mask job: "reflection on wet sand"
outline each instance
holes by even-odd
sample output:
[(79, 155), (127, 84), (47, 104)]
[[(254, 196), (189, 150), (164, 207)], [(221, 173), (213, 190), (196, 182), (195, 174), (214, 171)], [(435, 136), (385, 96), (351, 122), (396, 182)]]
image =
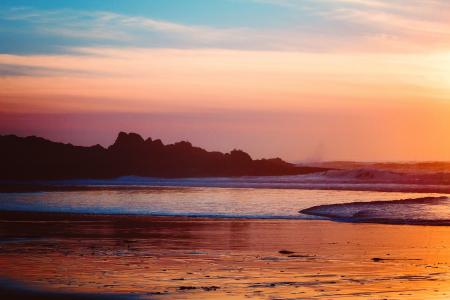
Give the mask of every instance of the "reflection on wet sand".
[(307, 220), (252, 220), (129, 216), (22, 213), (0, 213), (0, 276), (25, 284), (29, 287), (53, 292), (104, 293), (156, 299), (240, 298), (287, 299), (323, 298), (418, 299), (448, 299), (450, 295), (450, 227), (376, 225), (372, 224), (349, 224)]

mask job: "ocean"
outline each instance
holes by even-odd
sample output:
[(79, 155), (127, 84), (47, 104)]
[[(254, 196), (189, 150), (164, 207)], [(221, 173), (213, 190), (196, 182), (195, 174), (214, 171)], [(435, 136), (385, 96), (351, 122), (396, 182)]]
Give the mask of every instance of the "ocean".
[(89, 179), (37, 182), (33, 183), (57, 186), (59, 190), (49, 191), (0, 193), (0, 210), (100, 214), (137, 214), (159, 216), (213, 217), (234, 218), (277, 219), (331, 219), (343, 221), (368, 221), (388, 223), (415, 223), (439, 225), (447, 225), (450, 219), (450, 187), (447, 174), (411, 174), (398, 176), (397, 173), (377, 170), (344, 170), (308, 175), (257, 177), (163, 179), (128, 176), (114, 179)]

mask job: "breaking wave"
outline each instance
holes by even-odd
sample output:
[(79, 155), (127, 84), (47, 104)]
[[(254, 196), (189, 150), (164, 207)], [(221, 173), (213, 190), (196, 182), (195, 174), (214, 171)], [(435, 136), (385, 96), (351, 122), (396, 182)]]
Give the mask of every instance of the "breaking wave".
[(188, 187), (215, 187), (238, 188), (264, 188), (297, 189), (340, 190), (403, 192), (444, 193), (450, 193), (450, 173), (445, 172), (439, 173), (401, 173), (383, 170), (371, 169), (354, 169), (352, 170), (331, 170), (324, 172), (301, 175), (279, 176), (259, 176), (225, 177), (183, 178), (155, 178), (132, 176), (126, 176), (113, 179), (89, 179), (37, 182), (32, 182), (43, 185), (47, 184), (66, 187), (87, 186), (102, 187), (116, 187), (124, 186), (145, 187), (154, 186), (173, 187), (177, 186)]
[(315, 206), (299, 211), (303, 214), (329, 218), (336, 221), (357, 222), (393, 224), (430, 225), (450, 225), (450, 198), (446, 196), (440, 196), (438, 197), (428, 197), (387, 201), (357, 202)]
[(376, 183), (386, 183), (421, 184), (450, 185), (450, 173), (446, 172), (428, 173), (404, 173), (385, 170), (373, 169), (366, 169), (341, 170), (332, 170), (320, 173), (319, 176), (327, 180), (336, 180), (341, 182), (346, 181), (352, 182), (357, 181)]

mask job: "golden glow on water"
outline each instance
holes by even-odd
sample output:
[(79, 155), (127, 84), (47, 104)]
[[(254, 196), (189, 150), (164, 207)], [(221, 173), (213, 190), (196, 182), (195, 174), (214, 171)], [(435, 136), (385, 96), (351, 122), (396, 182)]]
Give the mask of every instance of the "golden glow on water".
[[(124, 217), (67, 223), (13, 224), (1, 223), (2, 235), (6, 234), (33, 237), (45, 235), (45, 239), (33, 239), (0, 244), (0, 275), (46, 289), (83, 292), (139, 293), (153, 298), (170, 299), (221, 299), (240, 299), (244, 298), (265, 299), (281, 298), (289, 299), (314, 297), (348, 299), (362, 298), (379, 299), (447, 299), (450, 295), (450, 227), (369, 225), (297, 220), (237, 220), (136, 217)], [(291, 254), (279, 254), (283, 248), (295, 252)]]
[[(300, 210), (319, 205), (356, 202), (385, 201), (426, 197), (450, 196), (448, 193), (383, 192), (367, 191), (319, 190), (260, 188), (227, 188), (205, 187), (145, 187), (136, 188), (130, 187), (125, 188), (113, 188), (101, 190), (27, 193), (5, 193), (1, 195), (0, 210), (71, 212), (102, 214), (142, 214), (184, 216), (207, 216), (269, 218), (277, 217), (284, 218), (311, 218), (298, 213)], [(446, 207), (440, 211), (433, 211), (434, 205), (423, 205), (421, 210), (428, 219), (450, 219), (450, 209)], [(397, 215), (401, 217), (403, 213), (411, 213), (407, 206), (403, 206), (403, 210), (399, 211)]]

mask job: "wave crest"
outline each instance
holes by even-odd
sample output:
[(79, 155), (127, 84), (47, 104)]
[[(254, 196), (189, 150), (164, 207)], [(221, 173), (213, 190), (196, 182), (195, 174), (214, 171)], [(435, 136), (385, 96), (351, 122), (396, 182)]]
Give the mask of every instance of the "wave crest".
[(329, 218), (338, 221), (395, 224), (439, 225), (450, 226), (450, 198), (446, 196), (428, 197), (387, 201), (359, 202), (315, 206), (299, 211), (304, 214)]

